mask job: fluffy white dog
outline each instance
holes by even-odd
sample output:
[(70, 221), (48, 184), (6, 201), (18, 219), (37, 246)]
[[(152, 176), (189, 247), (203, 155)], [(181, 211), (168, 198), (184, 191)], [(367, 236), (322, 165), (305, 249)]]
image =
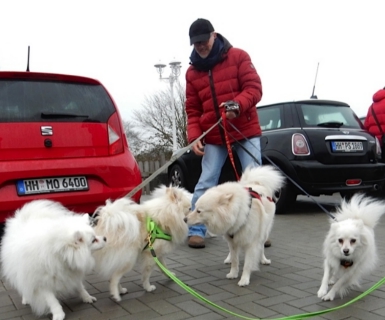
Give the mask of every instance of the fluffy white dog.
[(226, 277), (230, 279), (238, 278), (239, 270), (239, 255), (242, 250), (245, 254), (245, 258), (242, 276), (237, 285), (242, 286), (249, 286), (251, 272), (258, 269), (258, 263), (267, 264), (272, 263), (264, 256), (264, 243), (268, 239), (273, 223), (275, 211), (274, 193), (283, 186), (284, 178), (273, 166), (265, 165), (252, 168), (247, 168), (243, 173), (239, 182), (227, 182), (209, 189), (197, 200), (194, 211), (187, 216), (186, 220), (189, 225), (204, 224), (211, 233), (224, 236), (228, 243), (230, 252), (224, 263), (231, 263), (231, 270)]
[[(99, 274), (110, 279), (110, 292), (114, 300), (121, 301), (120, 295), (127, 293), (127, 289), (122, 287), (120, 283), (121, 278), (139, 262), (141, 269), (143, 286), (146, 291), (150, 292), (156, 289), (155, 285), (150, 284), (150, 278), (155, 262), (148, 247), (148, 237), (150, 236), (155, 253), (161, 263), (166, 266), (164, 257), (174, 250), (176, 246), (181, 244), (187, 239), (188, 227), (184, 220), (185, 216), (189, 213), (191, 204), (191, 194), (181, 188), (162, 186), (153, 192), (151, 199), (139, 205), (126, 198), (122, 198), (112, 202), (108, 200), (105, 205), (97, 209), (97, 213), (95, 230), (97, 234), (102, 234), (106, 235), (108, 242), (105, 248), (94, 253), (96, 261), (96, 269)], [(152, 233), (148, 231), (149, 226), (157, 226)]]
[(88, 214), (75, 214), (64, 207), (59, 203), (47, 200), (37, 200), (28, 203), (15, 212), (15, 216), (7, 219), (1, 247), (1, 259), (3, 276), (18, 292), (22, 297), (22, 304), (29, 304), (36, 315), (40, 316), (50, 312), (53, 320), (63, 320), (65, 315), (58, 299), (78, 293), (84, 302), (90, 303), (97, 301), (95, 297), (90, 296), (84, 287), (83, 283), (86, 273), (92, 270), (94, 262), (91, 252), (100, 249), (105, 245), (106, 238), (95, 236), (95, 232), (91, 226)]
[[(376, 267), (378, 259), (374, 234), (374, 229), (385, 210), (385, 202), (373, 199), (362, 194), (355, 194), (348, 203), (348, 201), (343, 200), (340, 207), (337, 211), (335, 216), (335, 220), (330, 219), (331, 225), (323, 245), (323, 250), (325, 258), (324, 263), (324, 273), (321, 285), (318, 291), (318, 297), (325, 301), (333, 300), (337, 294), (342, 298), (354, 286), (359, 287), (361, 279), (372, 271)], [(328, 285), (332, 286), (328, 292)]]

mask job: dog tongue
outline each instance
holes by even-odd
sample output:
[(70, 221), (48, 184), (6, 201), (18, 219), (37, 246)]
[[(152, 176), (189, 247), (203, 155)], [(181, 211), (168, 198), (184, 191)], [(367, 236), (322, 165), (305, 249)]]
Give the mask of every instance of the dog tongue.
[(342, 267), (343, 266), (345, 268), (351, 267), (353, 265), (353, 261), (351, 260), (342, 259), (340, 263)]

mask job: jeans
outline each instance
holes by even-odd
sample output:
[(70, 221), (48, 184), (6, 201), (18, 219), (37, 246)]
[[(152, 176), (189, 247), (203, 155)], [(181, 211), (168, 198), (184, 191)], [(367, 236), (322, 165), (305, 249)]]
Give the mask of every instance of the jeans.
[[(198, 182), (195, 187), (191, 205), (191, 209), (195, 210), (195, 204), (199, 197), (208, 189), (217, 185), (222, 169), (228, 155), (228, 151), (226, 145), (216, 145), (206, 144), (204, 150), (205, 154), (203, 155), (202, 162), (202, 172)], [(243, 170), (248, 166), (258, 166), (258, 164), (253, 157), (257, 159), (260, 165), (262, 163), (260, 147), (260, 137), (254, 137), (254, 138), (242, 140), (238, 143), (234, 144), (234, 148), (239, 158)], [(199, 236), (204, 238), (206, 234), (206, 226), (202, 224), (202, 225), (189, 226), (189, 236)], [(241, 147), (241, 145), (249, 152), (254, 156), (252, 157)]]

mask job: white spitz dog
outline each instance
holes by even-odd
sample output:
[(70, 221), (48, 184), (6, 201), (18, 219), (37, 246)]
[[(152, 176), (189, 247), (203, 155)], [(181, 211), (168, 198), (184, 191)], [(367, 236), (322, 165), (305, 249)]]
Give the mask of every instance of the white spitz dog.
[(92, 270), (94, 262), (91, 252), (100, 249), (105, 245), (106, 238), (95, 236), (95, 232), (91, 226), (88, 214), (75, 214), (64, 207), (59, 203), (47, 200), (36, 200), (26, 204), (15, 212), (14, 216), (6, 220), (5, 231), (2, 241), (1, 250), (2, 273), (5, 278), (18, 292), (22, 297), (22, 303), (30, 305), (34, 313), (39, 316), (49, 313), (53, 315), (52, 320), (63, 320), (65, 315), (58, 299), (68, 297), (78, 293), (83, 301), (89, 303), (96, 301), (95, 297), (90, 296), (84, 287), (83, 283), (86, 273)]
[[(146, 201), (142, 204), (137, 204), (129, 199), (123, 198), (113, 201), (107, 201), (105, 206), (100, 207), (96, 210), (95, 227), (96, 234), (105, 234), (109, 242), (104, 248), (94, 253), (96, 261), (96, 269), (101, 276), (110, 279), (110, 292), (114, 300), (121, 301), (120, 295), (127, 293), (127, 289), (122, 287), (120, 283), (121, 278), (139, 262), (141, 270), (143, 287), (146, 291), (150, 292), (156, 289), (155, 285), (150, 285), (150, 276), (156, 263), (148, 247), (148, 237), (150, 233), (147, 228), (147, 218), (149, 218), (159, 227), (152, 236), (153, 248), (157, 257), (162, 264), (166, 266), (164, 257), (174, 250), (176, 246), (182, 244), (187, 239), (188, 227), (184, 220), (185, 216), (189, 213), (191, 205), (191, 194), (182, 188), (161, 186), (153, 192), (151, 199)], [(171, 236), (171, 239), (163, 239), (161, 233)]]
[[(331, 225), (323, 245), (324, 261), (324, 273), (321, 285), (318, 291), (318, 297), (325, 301), (333, 300), (337, 294), (342, 298), (354, 286), (359, 287), (361, 279), (372, 271), (376, 267), (378, 259), (374, 234), (374, 229), (385, 210), (385, 202), (368, 197), (363, 194), (355, 194), (350, 201), (343, 200), (335, 215), (335, 220), (330, 219)], [(332, 286), (328, 293), (328, 285)]]
[(197, 200), (194, 211), (187, 216), (186, 220), (189, 225), (200, 224), (205, 224), (209, 232), (224, 236), (228, 243), (230, 252), (224, 263), (231, 263), (231, 269), (226, 278), (233, 279), (238, 278), (239, 268), (239, 256), (242, 250), (245, 254), (243, 272), (238, 286), (249, 286), (251, 271), (259, 269), (258, 263), (267, 264), (272, 263), (264, 256), (264, 243), (268, 239), (273, 223), (276, 206), (273, 200), (274, 193), (283, 186), (284, 178), (273, 166), (265, 165), (245, 169), (239, 182), (227, 182), (209, 189)]

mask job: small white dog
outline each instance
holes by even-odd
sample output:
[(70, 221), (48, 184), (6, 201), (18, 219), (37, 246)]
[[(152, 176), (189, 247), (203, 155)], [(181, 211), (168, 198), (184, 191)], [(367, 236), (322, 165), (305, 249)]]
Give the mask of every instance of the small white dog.
[(90, 303), (97, 301), (95, 297), (90, 296), (84, 287), (83, 283), (86, 273), (92, 271), (94, 261), (91, 252), (100, 249), (105, 245), (106, 239), (102, 237), (97, 237), (91, 225), (88, 214), (76, 214), (63, 207), (60, 203), (47, 200), (37, 200), (28, 203), (15, 212), (15, 216), (6, 220), (5, 231), (2, 241), (1, 250), (2, 271), (5, 278), (18, 292), (22, 297), (22, 304), (29, 304), (36, 315), (40, 316), (51, 312), (54, 320), (63, 320), (65, 315), (58, 299), (78, 293), (84, 302)]
[(231, 269), (226, 278), (233, 279), (238, 278), (239, 268), (239, 256), (241, 251), (245, 251), (245, 258), (242, 276), (237, 285), (242, 286), (249, 286), (251, 272), (258, 269), (258, 263), (267, 264), (272, 263), (264, 256), (264, 243), (268, 239), (273, 223), (275, 212), (274, 193), (283, 186), (284, 178), (273, 166), (265, 165), (253, 168), (247, 168), (243, 173), (239, 182), (227, 182), (209, 189), (197, 200), (194, 211), (187, 216), (186, 220), (189, 225), (204, 224), (211, 233), (224, 236), (228, 243), (230, 252), (224, 263), (231, 263)]
[[(372, 271), (376, 267), (378, 259), (374, 234), (374, 229), (385, 210), (385, 202), (373, 199), (362, 194), (355, 194), (349, 202), (342, 199), (341, 207), (336, 211), (335, 220), (330, 219), (331, 225), (323, 245), (323, 250), (325, 258), (324, 263), (324, 273), (321, 285), (318, 291), (318, 297), (325, 301), (332, 301), (337, 294), (342, 298), (354, 286), (359, 287), (361, 279)], [(328, 293), (328, 285), (332, 286)]]
[[(181, 244), (187, 239), (188, 227), (184, 220), (185, 216), (189, 213), (191, 204), (191, 194), (181, 188), (162, 186), (153, 192), (152, 198), (140, 205), (126, 198), (122, 198), (112, 202), (108, 200), (105, 206), (99, 207), (96, 212), (95, 225), (96, 234), (104, 234), (109, 239), (105, 248), (94, 253), (96, 261), (96, 269), (99, 274), (110, 279), (110, 292), (114, 300), (121, 301), (120, 295), (127, 293), (127, 289), (120, 285), (121, 278), (135, 266), (137, 262), (141, 265), (143, 289), (150, 292), (156, 289), (155, 285), (150, 285), (150, 276), (156, 263), (148, 247), (148, 237), (150, 236), (155, 253), (160, 262), (165, 265), (165, 256), (174, 250), (176, 246)], [(152, 233), (148, 231), (147, 225), (157, 226)]]

